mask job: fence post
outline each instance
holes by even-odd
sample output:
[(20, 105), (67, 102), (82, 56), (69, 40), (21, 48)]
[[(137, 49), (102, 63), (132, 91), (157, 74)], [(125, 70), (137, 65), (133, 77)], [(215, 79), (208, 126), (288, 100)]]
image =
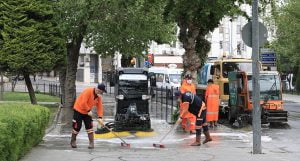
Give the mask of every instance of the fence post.
[(45, 87), (46, 85), (44, 81), (44, 94), (46, 94)]
[(156, 102), (155, 100), (156, 106), (156, 111), (155, 109), (156, 113), (156, 119), (157, 117), (157, 111), (158, 97), (158, 91), (157, 87), (155, 87), (156, 93), (155, 91), (156, 95), (155, 93), (155, 98)]
[(172, 95), (171, 100), (171, 121), (173, 124), (173, 120), (174, 122), (172, 115), (173, 117), (173, 108), (174, 102), (173, 104), (174, 98), (173, 96), (174, 90), (172, 85), (171, 90)]
[(167, 117), (168, 119), (168, 112), (167, 114), (168, 110), (168, 96), (169, 98), (168, 94), (169, 95), (168, 91), (168, 87), (166, 85), (166, 104), (165, 117), (167, 123), (168, 121)]
[(161, 110), (160, 116), (161, 114), (161, 121), (163, 118), (162, 114), (163, 115), (162, 113), (163, 109), (162, 111), (163, 105), (163, 94), (162, 93), (163, 87), (161, 85), (161, 108), (160, 112)]

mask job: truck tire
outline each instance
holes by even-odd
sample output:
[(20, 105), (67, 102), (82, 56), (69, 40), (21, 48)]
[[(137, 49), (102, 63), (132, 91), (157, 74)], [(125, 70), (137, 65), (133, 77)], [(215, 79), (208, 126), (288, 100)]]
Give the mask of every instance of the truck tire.
[(234, 123), (236, 119), (236, 111), (231, 109), (232, 108), (229, 108), (228, 113), (228, 120), (230, 124)]

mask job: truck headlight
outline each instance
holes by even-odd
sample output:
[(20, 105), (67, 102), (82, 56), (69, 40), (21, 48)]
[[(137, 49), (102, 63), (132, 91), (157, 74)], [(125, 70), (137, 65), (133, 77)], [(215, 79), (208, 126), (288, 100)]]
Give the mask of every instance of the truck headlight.
[(124, 95), (117, 95), (116, 98), (120, 100), (123, 100), (124, 99)]
[(142, 100), (146, 100), (151, 98), (150, 95), (142, 95)]
[(228, 101), (220, 100), (220, 106), (228, 106)]

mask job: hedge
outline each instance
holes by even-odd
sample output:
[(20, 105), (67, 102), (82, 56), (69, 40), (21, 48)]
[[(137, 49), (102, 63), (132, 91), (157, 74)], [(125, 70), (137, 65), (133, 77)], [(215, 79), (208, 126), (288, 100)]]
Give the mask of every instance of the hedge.
[(49, 110), (45, 107), (37, 105), (23, 104), (0, 104), (0, 161), (17, 161), (28, 152), (31, 148), (39, 143), (42, 139), (45, 133), (45, 129), (48, 124), (50, 114)]

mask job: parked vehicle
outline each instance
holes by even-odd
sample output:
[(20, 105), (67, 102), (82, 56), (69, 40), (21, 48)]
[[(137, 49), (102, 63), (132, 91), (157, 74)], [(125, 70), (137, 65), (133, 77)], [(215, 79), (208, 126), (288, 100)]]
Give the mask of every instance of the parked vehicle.
[[(236, 72), (229, 72), (228, 79), (229, 77), (229, 101), (228, 116), (228, 120), (232, 123), (238, 121), (239, 125), (243, 125), (248, 122), (252, 120), (252, 108), (253, 110), (252, 101), (252, 73), (241, 71)], [(268, 123), (282, 123), (288, 121), (288, 113), (284, 110), (282, 96), (282, 87), (279, 73), (276, 71), (261, 71), (260, 74), (259, 85), (260, 83), (260, 104), (262, 109), (261, 116), (261, 121), (263, 124)]]
[(149, 69), (149, 73), (153, 73), (155, 74), (156, 82), (156, 87), (159, 88), (167, 89), (166, 91), (168, 96), (170, 97), (173, 96), (172, 90), (180, 88), (181, 84), (181, 76), (183, 72), (183, 69), (174, 68), (158, 67), (152, 67), (150, 68)]
[(149, 101), (150, 97), (149, 92), (148, 77), (148, 73), (147, 69), (137, 68), (124, 68), (117, 70), (116, 75), (115, 93), (116, 97), (116, 107), (114, 125), (114, 131), (151, 131), (151, 125), (149, 109)]
[(219, 85), (220, 91), (220, 111), (225, 113), (225, 109), (228, 108), (229, 93), (228, 74), (230, 72), (235, 71), (239, 71), (252, 72), (252, 60), (250, 59), (236, 58), (229, 59), (225, 58), (223, 59), (224, 58), (220, 59), (212, 60), (207, 63), (198, 71), (198, 75), (197, 94), (200, 95), (204, 95), (207, 87), (207, 80), (209, 79), (213, 79), (214, 84), (215, 84)]

